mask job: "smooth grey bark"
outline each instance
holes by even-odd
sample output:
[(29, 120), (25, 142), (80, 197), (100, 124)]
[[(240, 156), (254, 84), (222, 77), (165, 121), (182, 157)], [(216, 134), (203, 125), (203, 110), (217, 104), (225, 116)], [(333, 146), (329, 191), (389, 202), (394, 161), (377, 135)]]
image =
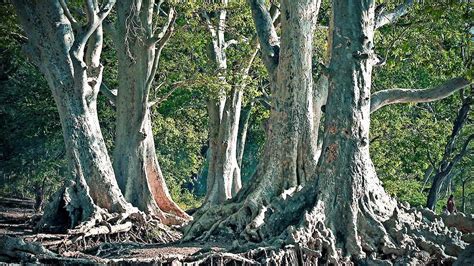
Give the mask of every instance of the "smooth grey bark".
[[(312, 38), (320, 3), (319, 1), (303, 1), (295, 3), (282, 1), (280, 9), (282, 14), (280, 19), (282, 31), (281, 42), (276, 33), (271, 14), (266, 10), (263, 1), (249, 1), (255, 23), (265, 65), (269, 73), (270, 85), (272, 93), (272, 106), (263, 157), (251, 182), (244, 192), (239, 195), (239, 199), (262, 200), (261, 196), (265, 195), (263, 201), (269, 202), (272, 197), (280, 195), (285, 189), (293, 189), (305, 183), (312, 176), (315, 164), (316, 143), (317, 133), (314, 129), (312, 65)], [(302, 15), (306, 19), (299, 19)]]
[(391, 89), (379, 91), (372, 94), (371, 99), (371, 112), (374, 112), (382, 107), (390, 104), (403, 103), (411, 103), (430, 102), (439, 100), (447, 97), (451, 95), (455, 92), (461, 89), (465, 88), (472, 83), (463, 77), (459, 77), (449, 80), (442, 84), (433, 88), (420, 90), (418, 89)]
[(238, 125), (242, 98), (242, 91), (237, 90), (235, 87), (229, 92), (225, 88), (227, 83), (225, 77), (227, 66), (226, 50), (229, 45), (224, 36), (227, 16), (227, 0), (221, 1), (223, 8), (216, 12), (217, 23), (216, 24), (205, 10), (202, 14), (203, 19), (211, 36), (212, 46), (212, 51), (211, 60), (215, 66), (215, 71), (218, 75), (219, 81), (222, 87), (219, 91), (216, 97), (209, 98), (207, 103), (209, 120), (208, 124), (209, 138), (207, 186), (207, 191), (204, 205), (210, 204), (212, 205), (221, 203), (233, 196), (241, 188), (240, 171), (237, 162), (236, 154)]
[(85, 8), (87, 16), (87, 25), (79, 25), (69, 12), (64, 2), (60, 1), (23, 1), (19, 0), (14, 2), (17, 13), (28, 38), (26, 50), (33, 61), (45, 76), (54, 97), (60, 116), (69, 168), (69, 177), (72, 183), (62, 189), (62, 193), (48, 206), (39, 227), (47, 228), (58, 224), (60, 219), (66, 219), (68, 224), (64, 227), (74, 227), (80, 223), (92, 219), (102, 207), (110, 212), (124, 213), (132, 210), (131, 206), (125, 200), (117, 184), (112, 167), (101, 132), (97, 115), (96, 104), (97, 94), (102, 81), (102, 73), (103, 67), (100, 63), (100, 55), (102, 48), (102, 30), (101, 23), (111, 10), (116, 1), (106, 1), (100, 8), (96, 2), (87, 2)]
[(236, 195), (242, 186), (240, 172), (240, 166), (237, 159), (239, 124), (243, 94), (247, 77), (252, 64), (258, 50), (257, 46), (248, 57), (244, 59), (244, 65), (240, 72), (243, 81), (239, 84), (235, 84), (230, 91), (226, 90), (227, 82), (225, 76), (227, 69), (226, 48), (227, 50), (232, 40), (226, 41), (224, 37), (227, 12), (226, 8), (227, 4), (226, 0), (222, 1), (223, 8), (216, 13), (217, 23), (214, 23), (208, 13), (203, 12), (202, 15), (211, 36), (212, 44), (212, 56), (211, 60), (215, 66), (215, 72), (218, 73), (222, 88), (219, 91), (217, 96), (209, 98), (207, 105), (209, 119), (208, 126), (209, 138), (208, 161), (207, 186), (207, 193), (205, 198), (204, 205), (213, 205), (222, 203)]
[[(119, 85), (115, 104), (117, 112), (115, 150), (113, 163), (119, 186), (127, 200), (144, 212), (154, 215), (166, 224), (178, 224), (190, 218), (171, 198), (156, 156), (154, 140), (152, 129), (151, 110), (149, 95), (159, 63), (161, 51), (172, 34), (176, 13), (172, 7), (169, 11), (168, 21), (160, 28), (156, 29), (154, 23), (155, 1), (145, 1), (139, 2), (131, 0), (121, 1), (117, 5), (117, 21), (115, 26), (118, 62), (118, 71)], [(155, 33), (158, 29), (161, 33)], [(158, 2), (160, 6), (163, 1)]]
[(472, 96), (465, 98), (461, 107), (459, 110), (454, 122), (451, 134), (448, 138), (444, 153), (442, 158), (435, 170), (432, 183), (430, 189), (427, 199), (426, 207), (434, 211), (442, 185), (451, 173), (454, 167), (463, 157), (468, 151), (468, 145), (474, 138), (474, 134), (470, 135), (463, 143), (459, 152), (455, 155), (455, 144), (456, 144), (462, 129), (466, 123), (471, 106), (473, 102)]
[(250, 118), (252, 110), (254, 103), (252, 100), (243, 110), (241, 116), (239, 124), (238, 142), (237, 145), (237, 161), (240, 169), (242, 169), (242, 162), (245, 149), (245, 147)]

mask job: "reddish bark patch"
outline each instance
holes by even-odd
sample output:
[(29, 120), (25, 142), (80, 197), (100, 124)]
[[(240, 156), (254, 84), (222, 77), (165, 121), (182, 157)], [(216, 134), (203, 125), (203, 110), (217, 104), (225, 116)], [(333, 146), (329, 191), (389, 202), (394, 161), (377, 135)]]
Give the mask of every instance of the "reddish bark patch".
[(331, 134), (336, 134), (337, 132), (337, 127), (333, 125), (328, 128), (328, 132)]
[(336, 160), (337, 159), (338, 151), (338, 145), (335, 143), (331, 144), (330, 144), (327, 149), (327, 162), (330, 163)]

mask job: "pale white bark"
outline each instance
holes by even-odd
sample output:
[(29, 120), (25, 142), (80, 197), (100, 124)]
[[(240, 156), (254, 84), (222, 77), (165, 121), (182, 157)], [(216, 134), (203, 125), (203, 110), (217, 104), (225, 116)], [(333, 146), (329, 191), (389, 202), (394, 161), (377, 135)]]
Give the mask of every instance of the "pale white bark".
[[(241, 183), (240, 168), (237, 160), (238, 134), (243, 91), (245, 85), (244, 83), (239, 86), (234, 86), (231, 91), (226, 93), (225, 89), (221, 89), (217, 97), (208, 99), (209, 131), (208, 169), (207, 182), (207, 192), (205, 200), (205, 204), (218, 204), (233, 197), (240, 189), (242, 185)], [(227, 67), (226, 50), (232, 40), (226, 41), (224, 36), (227, 10), (226, 9), (227, 1), (223, 1), (223, 8), (217, 12), (217, 25), (214, 24), (208, 14), (204, 11), (202, 15), (211, 36), (213, 56), (211, 59), (214, 63), (216, 67), (216, 72), (220, 75), (219, 79), (223, 85), (227, 84), (225, 77)], [(242, 80), (245, 80), (247, 76), (256, 53), (256, 50), (250, 56), (244, 68), (241, 72)]]
[(394, 10), (390, 11), (383, 11), (378, 13), (375, 20), (375, 27), (376, 29), (384, 26), (390, 24), (394, 23), (401, 17), (407, 14), (410, 8), (411, 8), (415, 1), (413, 0), (405, 0), (404, 3), (396, 7)]
[[(102, 31), (101, 24), (103, 20), (109, 13), (115, 1), (107, 1), (100, 7), (95, 2), (87, 2), (86, 8), (88, 17), (88, 23), (74, 34), (71, 24), (71, 17), (63, 1), (25, 1), (19, 0), (14, 2), (19, 18), (28, 37), (28, 47), (29, 55), (38, 66), (45, 76), (54, 97), (59, 113), (65, 142), (70, 174), (69, 175), (75, 185), (77, 197), (74, 202), (66, 202), (64, 206), (56, 206), (44, 215), (43, 223), (57, 223), (58, 208), (66, 208), (69, 214), (70, 226), (75, 226), (80, 222), (91, 218), (96, 209), (96, 204), (101, 207), (111, 212), (126, 212), (132, 207), (127, 203), (119, 190), (101, 132), (97, 115), (96, 104), (97, 94), (102, 81), (102, 66), (100, 62), (100, 55), (102, 48)], [(84, 55), (84, 50), (87, 45), (89, 51)]]

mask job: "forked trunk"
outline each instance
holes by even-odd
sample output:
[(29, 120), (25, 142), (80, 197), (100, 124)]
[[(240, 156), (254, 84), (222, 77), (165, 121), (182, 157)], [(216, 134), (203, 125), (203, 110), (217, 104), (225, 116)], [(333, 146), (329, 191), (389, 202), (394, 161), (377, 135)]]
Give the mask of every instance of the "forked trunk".
[[(203, 206), (205, 208), (222, 203), (228, 199), (232, 198), (241, 188), (241, 181), (240, 170), (237, 160), (237, 139), (243, 91), (235, 88), (228, 92), (224, 87), (220, 89), (217, 96), (209, 98), (207, 105), (209, 121), (208, 126), (209, 138), (207, 184), (207, 191)], [(227, 68), (226, 50), (229, 44), (224, 39), (228, 0), (224, 0), (220, 2), (224, 7), (216, 12), (217, 23), (214, 23), (212, 17), (205, 11), (201, 14), (211, 36), (212, 45), (211, 50), (212, 51), (211, 60), (215, 66), (215, 70), (218, 74), (221, 85), (226, 85), (227, 83), (225, 75)], [(248, 71), (243, 73), (245, 77)]]
[[(18, 14), (29, 39), (27, 50), (30, 56), (45, 76), (52, 91), (60, 116), (65, 143), (71, 181), (47, 207), (38, 227), (45, 229), (62, 229), (75, 226), (82, 222), (91, 221), (96, 214), (103, 208), (112, 213), (123, 213), (132, 210), (131, 206), (126, 202), (117, 185), (112, 167), (100, 129), (96, 108), (96, 102), (98, 90), (102, 81), (102, 66), (99, 61), (102, 45), (102, 30), (100, 23), (112, 8), (113, 2), (106, 6), (104, 13), (99, 14), (97, 5), (89, 3), (91, 10), (88, 15), (89, 20), (95, 20), (96, 26), (90, 29), (88, 36), (83, 30), (75, 37), (71, 23), (67, 18), (59, 1), (14, 1)], [(88, 44), (87, 55), (83, 51)], [(51, 35), (58, 39), (52, 39)]]
[[(116, 105), (117, 109), (116, 144), (114, 152), (114, 167), (119, 185), (127, 200), (144, 212), (155, 215), (167, 224), (175, 224), (183, 222), (183, 219), (189, 219), (188, 215), (177, 206), (172, 200), (167, 187), (156, 156), (152, 127), (151, 112), (149, 104), (149, 93), (160, 58), (160, 53), (166, 40), (162, 43), (162, 39), (155, 41), (147, 34), (153, 31), (153, 1), (145, 1), (141, 6), (132, 1), (121, 1), (118, 5), (118, 17), (117, 24), (118, 36), (117, 43), (119, 70), (119, 86)], [(130, 27), (135, 27), (135, 22), (142, 26), (135, 31), (130, 31)], [(169, 23), (175, 22), (172, 18)], [(171, 23), (167, 26), (172, 28)], [(155, 46), (158, 41), (158, 47)]]

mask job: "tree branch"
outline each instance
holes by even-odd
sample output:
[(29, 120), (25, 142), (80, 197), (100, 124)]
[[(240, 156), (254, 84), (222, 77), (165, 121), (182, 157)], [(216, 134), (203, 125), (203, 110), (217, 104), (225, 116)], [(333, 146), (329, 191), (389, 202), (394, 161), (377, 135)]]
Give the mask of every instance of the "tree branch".
[[(171, 8), (169, 12), (168, 13), (168, 21), (162, 28), (161, 32), (157, 35), (154, 36), (149, 39), (149, 45), (154, 45), (160, 43), (160, 42), (165, 43), (170, 36), (171, 35), (170, 30), (172, 31), (173, 26), (177, 16), (177, 14), (174, 8)], [(166, 39), (165, 42), (161, 40)]]
[(90, 37), (102, 23), (102, 22), (107, 16), (111, 11), (116, 1), (117, 0), (109, 0), (105, 2), (103, 6), (99, 8), (96, 2), (92, 0), (88, 0), (86, 3), (86, 9), (88, 17), (88, 25), (86, 30), (79, 32), (76, 40), (73, 46), (73, 50), (78, 60), (82, 60), (83, 53), (88, 40)]
[(376, 14), (375, 25), (375, 29), (377, 29), (384, 26), (388, 24), (391, 24), (395, 22), (401, 17), (407, 14), (410, 8), (414, 3), (414, 0), (406, 0), (404, 3), (396, 7), (393, 11), (389, 12), (382, 11), (382, 12), (377, 15)]
[(461, 160), (463, 156), (467, 153), (468, 149), (467, 149), (469, 144), (474, 138), (474, 134), (471, 134), (466, 140), (463, 145), (460, 152), (455, 156), (451, 162), (449, 162), (449, 163), (444, 170), (445, 172), (449, 173), (456, 164)]
[(66, 0), (61, 0), (59, 1), (62, 8), (66, 17), (67, 17), (70, 22), (73, 29), (78, 29), (80, 28), (80, 24), (77, 21), (72, 15), (69, 10), (65, 1)]
[(103, 82), (102, 81), (100, 88), (100, 92), (105, 95), (113, 106), (115, 106), (117, 99), (117, 90), (115, 89), (113, 90), (109, 89), (107, 85)]
[(371, 95), (371, 113), (379, 109), (384, 106), (391, 104), (400, 103), (407, 103), (430, 102), (442, 99), (449, 96), (456, 91), (466, 87), (472, 83), (466, 79), (461, 77), (459, 77), (450, 80), (436, 87), (429, 89), (420, 90), (416, 89), (391, 89), (379, 91)]
[(152, 68), (148, 77), (146, 83), (147, 88), (150, 88), (154, 79), (154, 77), (157, 71), (162, 50), (174, 31), (174, 24), (176, 20), (177, 16), (177, 13), (176, 13), (174, 8), (171, 8), (168, 14), (168, 20), (167, 24), (163, 27), (162, 31), (157, 37), (157, 39), (155, 55)]
[[(181, 87), (180, 85), (188, 84), (189, 80), (183, 80), (185, 81), (181, 81), (175, 82), (171, 84), (172, 88), (170, 91), (169, 91), (164, 95), (155, 100), (151, 101), (148, 103), (148, 107), (158, 106), (160, 104), (169, 98), (176, 90), (177, 89)], [(163, 84), (163, 83), (159, 85), (157, 89)]]
[(266, 66), (270, 73), (274, 73), (278, 65), (279, 51), (280, 42), (273, 24), (273, 20), (271, 15), (266, 9), (264, 0), (248, 0), (252, 13), (252, 15), (256, 29), (261, 48), (263, 60)]

